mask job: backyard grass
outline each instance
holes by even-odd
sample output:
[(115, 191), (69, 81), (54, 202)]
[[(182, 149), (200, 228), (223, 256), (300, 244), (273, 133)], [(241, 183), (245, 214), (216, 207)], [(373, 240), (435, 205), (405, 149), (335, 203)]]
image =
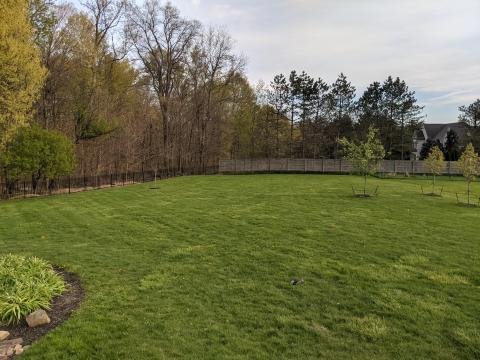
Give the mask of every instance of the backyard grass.
[[(86, 298), (80, 309), (66, 322), (38, 342), (23, 355), (22, 359), (430, 359), (480, 359), (480, 209), (456, 205), (455, 191), (465, 191), (464, 181), (438, 180), (445, 188), (443, 198), (421, 196), (420, 184), (430, 186), (426, 181), (417, 179), (372, 179), (369, 186), (380, 186), (378, 198), (358, 199), (352, 197), (352, 185), (361, 186), (361, 178), (346, 176), (294, 175), (184, 177), (158, 182), (156, 186), (146, 184), (39, 199), (30, 199), (0, 203), (0, 254), (35, 255), (80, 275), (86, 292)], [(290, 286), (292, 278), (305, 278), (304, 285)], [(480, 184), (476, 183), (473, 190), (480, 193)]]

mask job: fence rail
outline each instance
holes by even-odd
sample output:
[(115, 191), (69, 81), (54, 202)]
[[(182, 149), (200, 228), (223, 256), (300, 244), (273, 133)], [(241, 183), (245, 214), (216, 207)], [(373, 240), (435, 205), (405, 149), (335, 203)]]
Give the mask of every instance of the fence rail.
[(6, 199), (64, 194), (110, 187), (127, 185), (165, 179), (174, 177), (192, 175), (210, 175), (218, 173), (218, 166), (213, 167), (208, 167), (201, 171), (194, 169), (172, 170), (158, 169), (160, 170), (150, 170), (98, 175), (94, 176), (81, 176), (73, 177), (69, 176), (43, 181), (35, 182), (28, 179), (22, 179), (14, 181), (4, 181), (0, 182), (0, 186), (1, 192), (0, 197), (5, 200)]
[[(244, 159), (240, 160), (221, 160), (219, 163), (219, 172), (224, 174), (233, 173), (280, 172), (286, 172), (325, 173), (351, 173), (353, 169), (350, 161), (341, 159)], [(412, 160), (384, 160), (380, 166), (378, 173), (389, 174), (403, 174), (408, 175), (425, 174), (429, 174), (424, 161)], [(445, 175), (461, 175), (461, 171), (457, 162), (445, 162), (443, 173)]]

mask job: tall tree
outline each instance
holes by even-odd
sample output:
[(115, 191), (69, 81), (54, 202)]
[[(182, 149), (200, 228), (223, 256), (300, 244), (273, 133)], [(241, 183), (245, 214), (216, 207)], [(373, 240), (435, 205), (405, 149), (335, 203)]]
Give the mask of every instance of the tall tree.
[(386, 116), (383, 98), (384, 100), (384, 89), (380, 82), (374, 82), (368, 87), (359, 99), (357, 103), (358, 122), (357, 129), (361, 134), (366, 134), (371, 126), (373, 126), (379, 130), (379, 137), (384, 145), (387, 146), (388, 142), (388, 131), (391, 127)]
[(295, 70), (290, 72), (289, 79), (289, 96), (290, 118), (290, 133), (289, 152), (289, 156), (292, 157), (294, 156), (294, 130), (297, 117), (298, 113), (298, 97), (300, 93), (300, 80), (298, 75)]
[(318, 86), (319, 84), (311, 77), (307, 73), (303, 71), (298, 78), (298, 92), (299, 114), (299, 122), (302, 139), (301, 156), (305, 159), (306, 151), (306, 142), (308, 137), (307, 133), (311, 131), (311, 121), (314, 114), (316, 102), (316, 97), (319, 93)]
[(150, 81), (159, 103), (163, 136), (163, 165), (169, 168), (172, 164), (172, 145), (171, 141), (172, 129), (172, 116), (171, 111), (172, 99), (176, 84), (181, 74), (180, 70), (185, 67), (188, 56), (193, 44), (199, 33), (200, 23), (182, 18), (178, 10), (169, 3), (163, 5), (157, 0), (147, 0), (141, 7), (132, 2), (128, 5), (128, 19), (125, 29), (125, 33), (135, 53)]
[[(418, 129), (422, 117), (423, 106), (417, 105), (417, 100), (415, 96), (415, 92), (410, 90), (405, 82), (398, 77), (394, 80), (390, 75), (383, 84), (384, 104), (384, 111), (392, 125), (397, 125), (400, 129), (400, 160), (405, 160), (406, 151), (411, 149), (406, 149), (406, 138), (410, 138), (414, 131)], [(392, 142), (389, 151), (392, 153), (396, 151), (396, 147), (394, 143), (393, 133), (390, 138)], [(390, 131), (394, 132), (396, 128), (392, 127)]]
[(474, 146), (479, 147), (480, 143), (480, 99), (478, 99), (470, 105), (464, 105), (459, 108), (460, 113), (459, 117), (459, 121), (465, 124), (469, 131), (469, 137)]
[(6, 141), (12, 136), (18, 127), (24, 125), (30, 120), (33, 103), (37, 98), (45, 76), (45, 71), (41, 65), (39, 52), (33, 41), (34, 33), (29, 17), (27, 2), (23, 0), (2, 0), (0, 4), (0, 148), (4, 146)]
[[(390, 75), (383, 84), (384, 104), (384, 110), (388, 118), (392, 124), (396, 124), (400, 129), (400, 139), (399, 143), (400, 151), (400, 159), (405, 160), (406, 150), (406, 138), (410, 138), (414, 130), (418, 128), (420, 122), (423, 117), (422, 112), (424, 107), (417, 104), (417, 100), (414, 91), (410, 91), (406, 83), (398, 77), (394, 80)], [(392, 143), (389, 150), (392, 154), (396, 150), (393, 143)], [(396, 129), (392, 127), (392, 132)], [(393, 142), (393, 136), (391, 138)]]
[(333, 141), (333, 155), (336, 159), (338, 151), (338, 144), (337, 139), (343, 136), (350, 137), (353, 129), (355, 106), (355, 95), (356, 89), (342, 72), (331, 86), (328, 96), (328, 103), (330, 135)]
[(322, 78), (318, 78), (315, 85), (316, 92), (313, 96), (313, 118), (309, 135), (311, 139), (312, 147), (310, 155), (315, 158), (323, 155), (322, 149), (323, 150), (327, 137), (326, 131), (328, 110), (328, 96), (329, 86)]
[(275, 110), (275, 156), (279, 158), (280, 150), (280, 142), (281, 120), (286, 114), (288, 110), (289, 88), (286, 77), (282, 74), (278, 74), (280, 75), (276, 75), (270, 85), (270, 89), (268, 93), (268, 102), (271, 107)]

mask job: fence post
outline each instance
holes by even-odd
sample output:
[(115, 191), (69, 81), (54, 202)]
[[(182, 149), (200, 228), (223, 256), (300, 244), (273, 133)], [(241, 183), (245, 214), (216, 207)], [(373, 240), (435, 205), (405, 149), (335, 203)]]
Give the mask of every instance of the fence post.
[(68, 193), (71, 194), (71, 177), (69, 174), (68, 181)]
[(85, 173), (83, 177), (84, 183), (84, 187), (86, 190), (87, 185), (86, 187), (86, 178)]
[(24, 179), (23, 184), (24, 199), (26, 196), (26, 183)]
[(135, 184), (135, 172), (133, 172), (132, 175), (132, 184)]
[(394, 170), (394, 174), (396, 174), (396, 160), (393, 160), (393, 165), (394, 169), (392, 170)]
[(342, 160), (341, 158), (339, 164), (340, 174), (342, 174)]
[(289, 160), (287, 157), (286, 162), (286, 170), (288, 173), (289, 169)]
[(307, 171), (307, 161), (305, 157), (304, 159), (304, 173), (308, 172)]

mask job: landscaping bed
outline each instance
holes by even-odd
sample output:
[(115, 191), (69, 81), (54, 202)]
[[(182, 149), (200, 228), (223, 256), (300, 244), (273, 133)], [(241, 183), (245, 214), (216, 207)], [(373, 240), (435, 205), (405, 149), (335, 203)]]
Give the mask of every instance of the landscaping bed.
[(27, 346), (30, 345), (41, 337), (61, 324), (69, 318), (74, 310), (76, 310), (80, 305), (84, 297), (84, 293), (79, 278), (75, 275), (58, 268), (55, 268), (56, 272), (62, 276), (66, 284), (66, 291), (61, 295), (54, 297), (51, 304), (51, 308), (47, 312), (51, 323), (36, 327), (29, 327), (27, 323), (23, 320), (20, 324), (9, 326), (4, 326), (0, 325), (0, 331), (8, 331), (10, 334), (10, 339), (15, 338), (23, 338), (23, 346)]

